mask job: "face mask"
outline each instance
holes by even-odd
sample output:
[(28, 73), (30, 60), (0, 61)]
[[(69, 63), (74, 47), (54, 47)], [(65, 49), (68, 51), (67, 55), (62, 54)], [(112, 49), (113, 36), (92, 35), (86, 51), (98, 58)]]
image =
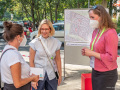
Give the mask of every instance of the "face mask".
[(20, 42), (20, 46), (25, 46), (27, 41), (25, 34), (24, 37), (21, 43)]
[(99, 24), (100, 23), (96, 20), (90, 20), (90, 24), (91, 28), (94, 28), (92, 29), (98, 28)]

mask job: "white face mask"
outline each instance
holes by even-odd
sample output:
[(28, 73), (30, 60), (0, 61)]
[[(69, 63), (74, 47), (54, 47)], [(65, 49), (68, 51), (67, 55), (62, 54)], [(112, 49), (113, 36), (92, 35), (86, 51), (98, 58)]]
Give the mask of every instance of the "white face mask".
[(98, 28), (99, 24), (98, 20), (90, 20), (90, 24), (91, 28), (95, 29)]
[(27, 41), (25, 34), (24, 37), (21, 43), (20, 42), (20, 46), (25, 46)]

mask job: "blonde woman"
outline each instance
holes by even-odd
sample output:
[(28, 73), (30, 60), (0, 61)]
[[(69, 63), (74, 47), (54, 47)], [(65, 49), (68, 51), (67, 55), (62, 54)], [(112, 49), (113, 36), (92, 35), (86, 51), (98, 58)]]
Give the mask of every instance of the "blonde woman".
[[(40, 25), (39, 25), (37, 38), (36, 38), (29, 43), (30, 47), (30, 66), (33, 67), (42, 68), (43, 70), (44, 76), (43, 74), (44, 78), (45, 79), (39, 80), (37, 84), (36, 83), (32, 83), (33, 88), (31, 89), (33, 90), (37, 89), (38, 90), (57, 90), (57, 85), (60, 85), (61, 81), (61, 77), (62, 73), (61, 68), (61, 63), (60, 52), (61, 42), (55, 38), (53, 36), (55, 32), (55, 31), (52, 24), (48, 19), (45, 19), (41, 21)], [(55, 71), (53, 71), (57, 68), (59, 76), (59, 79), (56, 79)]]

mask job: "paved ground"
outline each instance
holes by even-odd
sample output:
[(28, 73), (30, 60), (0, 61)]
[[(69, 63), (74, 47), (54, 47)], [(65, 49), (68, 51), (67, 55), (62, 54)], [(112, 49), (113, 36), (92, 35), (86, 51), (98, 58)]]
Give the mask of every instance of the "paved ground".
[[(62, 64), (62, 68), (63, 74), (62, 72), (63, 76), (62, 74), (63, 78), (63, 80), (61, 84), (58, 88), (58, 90), (81, 90), (81, 74), (84, 73), (91, 73), (91, 67), (87, 66), (79, 65), (65, 64), (65, 79), (64, 76), (64, 50), (61, 50), (61, 54)], [(20, 51), (22, 55), (26, 54), (26, 57), (24, 55), (24, 59), (27, 61), (25, 62), (29, 62), (27, 55), (28, 57), (29, 55), (29, 54), (23, 51)], [(117, 89), (115, 90), (120, 90), (120, 81), (119, 79), (118, 81), (115, 88)], [(119, 78), (120, 80), (120, 64), (119, 65), (119, 69), (118, 67), (119, 73)], [(118, 61), (119, 61), (120, 61), (120, 57), (119, 56)], [(119, 64), (120, 62), (118, 62)]]

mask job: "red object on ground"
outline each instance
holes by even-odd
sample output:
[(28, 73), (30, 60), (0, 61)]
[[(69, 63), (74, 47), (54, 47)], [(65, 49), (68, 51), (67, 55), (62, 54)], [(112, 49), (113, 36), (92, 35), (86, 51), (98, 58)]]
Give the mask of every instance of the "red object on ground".
[(91, 73), (83, 73), (85, 74), (81, 74), (81, 90), (92, 90), (92, 86)]
[(31, 27), (30, 26), (29, 28), (28, 28), (31, 33), (32, 31)]

